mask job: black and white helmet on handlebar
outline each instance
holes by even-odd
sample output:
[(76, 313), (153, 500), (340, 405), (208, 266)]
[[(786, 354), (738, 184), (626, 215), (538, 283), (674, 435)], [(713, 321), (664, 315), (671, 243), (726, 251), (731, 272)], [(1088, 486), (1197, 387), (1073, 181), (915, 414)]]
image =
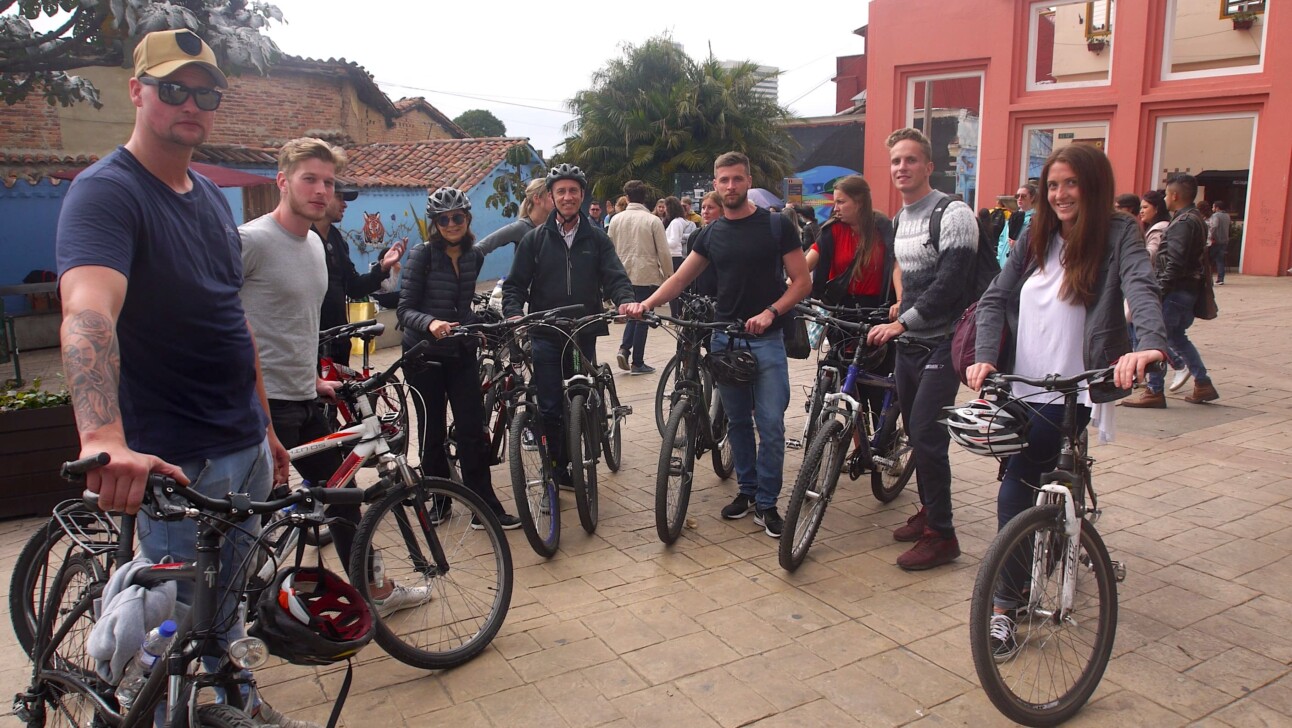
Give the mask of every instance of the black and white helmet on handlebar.
[(1020, 452), (1028, 445), (1025, 436), (1027, 421), (1025, 413), (1011, 403), (1003, 407), (984, 399), (976, 399), (964, 404), (943, 408), (944, 417), (936, 422), (946, 426), (952, 439), (972, 453), (985, 456), (1004, 457)]
[(471, 202), (464, 193), (454, 187), (441, 187), (428, 196), (426, 212), (428, 221), (441, 214), (455, 210), (470, 211), (471, 207)]

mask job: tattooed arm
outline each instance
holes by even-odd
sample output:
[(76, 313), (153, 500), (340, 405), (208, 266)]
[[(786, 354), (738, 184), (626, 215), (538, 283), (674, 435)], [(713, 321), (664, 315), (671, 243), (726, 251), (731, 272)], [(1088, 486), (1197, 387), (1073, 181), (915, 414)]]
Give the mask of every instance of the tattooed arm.
[(100, 494), (100, 508), (135, 513), (142, 501), (148, 473), (155, 472), (170, 476), (186, 485), (188, 481), (179, 468), (156, 457), (131, 450), (126, 444), (119, 403), (120, 357), (115, 325), (126, 294), (127, 280), (121, 273), (107, 267), (83, 266), (66, 271), (60, 281), (64, 320), (61, 329), (63, 364), (82, 445), (81, 457), (106, 451), (111, 459), (109, 464), (87, 474), (87, 489)]

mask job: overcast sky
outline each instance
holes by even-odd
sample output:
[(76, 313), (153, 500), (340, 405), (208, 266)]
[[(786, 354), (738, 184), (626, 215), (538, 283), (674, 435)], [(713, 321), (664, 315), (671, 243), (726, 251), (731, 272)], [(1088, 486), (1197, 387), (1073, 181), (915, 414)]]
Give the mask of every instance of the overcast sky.
[(564, 137), (562, 126), (571, 119), (563, 103), (590, 83), (591, 75), (610, 59), (621, 56), (623, 43), (637, 44), (666, 31), (695, 59), (706, 57), (710, 47), (719, 60), (748, 60), (782, 69), (778, 101), (799, 116), (834, 114), (836, 56), (863, 53), (864, 40), (851, 32), (867, 23), (867, 3), (842, 3), (822, 9), (772, 2), (716, 3), (552, 3), (505, 0), (411, 2), (404, 0), (272, 0), (284, 13), (288, 24), (273, 24), (268, 33), (285, 53), (322, 59), (343, 57), (364, 66), (393, 101), (405, 96), (422, 96), (451, 118), (470, 108), (489, 109), (505, 123), (508, 135), (526, 137), (547, 156)]

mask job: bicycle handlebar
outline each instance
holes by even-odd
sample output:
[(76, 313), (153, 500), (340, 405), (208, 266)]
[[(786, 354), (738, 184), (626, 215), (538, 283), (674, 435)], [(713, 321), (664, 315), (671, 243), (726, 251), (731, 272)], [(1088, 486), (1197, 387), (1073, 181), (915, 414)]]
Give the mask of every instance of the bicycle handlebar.
[(676, 318), (669, 315), (648, 311), (643, 313), (642, 318), (654, 328), (664, 321), (678, 326), (685, 327), (721, 331), (732, 334), (744, 333), (745, 322), (740, 320), (706, 322)]
[(1086, 371), (1067, 377), (1061, 377), (1055, 374), (1035, 378), (997, 372), (993, 372), (987, 376), (987, 383), (999, 386), (1009, 383), (1016, 382), (1054, 392), (1066, 393), (1078, 390), (1082, 383), (1098, 384), (1111, 379), (1115, 368), (1110, 366)]
[(320, 344), (338, 338), (348, 338), (354, 336), (358, 336), (362, 338), (374, 338), (383, 334), (386, 326), (373, 319), (363, 321), (344, 324), (324, 330), (319, 333)]

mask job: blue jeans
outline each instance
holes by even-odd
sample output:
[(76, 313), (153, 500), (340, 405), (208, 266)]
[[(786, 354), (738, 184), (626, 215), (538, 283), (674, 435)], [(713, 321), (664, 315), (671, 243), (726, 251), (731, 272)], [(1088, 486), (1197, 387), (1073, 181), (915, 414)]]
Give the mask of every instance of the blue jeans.
[[(259, 444), (212, 459), (176, 463), (190, 480), (190, 487), (209, 497), (226, 497), (230, 493), (245, 493), (254, 501), (267, 501), (271, 488), (272, 468), (267, 439)], [(217, 585), (219, 601), (216, 613), (216, 625), (228, 625), (219, 638), (222, 648), (232, 641), (246, 636), (244, 616), (239, 613), (239, 597), (247, 576), (248, 555), (260, 531), (259, 516), (245, 520), (227, 534), (221, 552), (220, 578)], [(141, 554), (157, 563), (167, 557), (174, 561), (192, 561), (196, 559), (197, 522), (191, 519), (170, 522), (152, 520), (140, 512), (137, 523), (138, 544)], [(177, 583), (179, 602), (191, 606), (193, 599), (193, 584), (181, 581)], [(216, 658), (203, 658), (204, 665), (212, 672), (218, 667)]]
[(1216, 276), (1216, 281), (1222, 283), (1224, 282), (1226, 270), (1225, 265), (1225, 259), (1227, 251), (1227, 244), (1221, 243), (1211, 245), (1208, 249), (1208, 251)]
[[(1163, 317), (1167, 335), (1167, 343), (1171, 350), (1182, 359), (1198, 384), (1211, 383), (1205, 366), (1196, 348), (1187, 336), (1187, 330), (1193, 323), (1196, 294), (1186, 291), (1176, 291), (1169, 292), (1163, 299)], [(1154, 370), (1149, 371), (1147, 385), (1148, 392), (1160, 395), (1164, 389), (1164, 375)]]
[[(573, 374), (572, 357), (573, 349), (569, 339), (564, 336), (535, 335), (531, 337), (533, 366), (533, 380), (543, 427), (542, 433), (547, 439), (548, 456), (554, 463), (558, 471), (565, 469), (568, 464), (563, 424), (565, 403), (563, 381)], [(582, 357), (589, 368), (596, 369), (596, 334), (584, 332), (576, 336)]]
[[(1168, 347), (1166, 351), (1167, 361), (1172, 370), (1180, 370), (1185, 368), (1186, 364), (1175, 351)], [(1138, 351), (1138, 337), (1134, 323), (1127, 323), (1129, 339), (1132, 351)]]
[[(728, 432), (740, 494), (753, 499), (756, 507), (761, 510), (775, 507), (782, 486), (785, 442), (784, 431), (784, 415), (790, 400), (787, 360), (782, 333), (778, 329), (763, 336), (745, 339), (758, 362), (758, 381), (752, 386), (717, 385), (729, 422)], [(719, 350), (726, 348), (729, 338), (725, 333), (718, 332), (713, 334), (712, 349)], [(755, 425), (758, 433), (757, 446), (754, 435)], [(738, 340), (736, 346), (744, 345)]]
[[(620, 347), (621, 350), (629, 351), (631, 355), (631, 366), (641, 367), (644, 363), (644, 357), (647, 335), (650, 327), (647, 322), (629, 318), (625, 325)], [(656, 290), (657, 286), (641, 286), (633, 285), (634, 302), (643, 302)]]

